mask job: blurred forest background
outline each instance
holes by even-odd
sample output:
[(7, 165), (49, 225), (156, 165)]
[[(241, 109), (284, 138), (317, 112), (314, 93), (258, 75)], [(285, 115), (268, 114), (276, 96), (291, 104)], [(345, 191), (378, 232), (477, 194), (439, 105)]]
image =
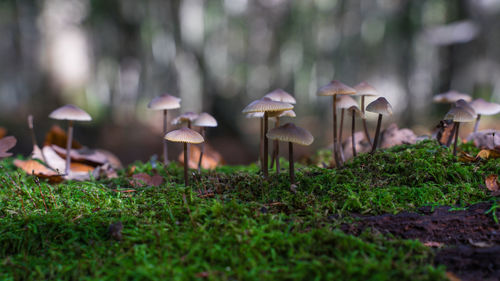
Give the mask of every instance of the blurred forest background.
[[(48, 119), (48, 113), (63, 104), (73, 103), (88, 111), (95, 119), (89, 123), (77, 123), (75, 131), (77, 140), (91, 147), (108, 149), (115, 153), (126, 163), (136, 160), (147, 160), (152, 155), (161, 151), (162, 113), (148, 110), (146, 105), (154, 97), (166, 92), (182, 98), (182, 109), (169, 112), (171, 117), (186, 111), (209, 112), (218, 119), (220, 127), (208, 130), (208, 142), (219, 151), (229, 163), (245, 163), (256, 159), (258, 147), (258, 120), (245, 118), (241, 111), (247, 104), (276, 88), (283, 88), (297, 98), (295, 123), (309, 129), (317, 139), (309, 151), (326, 146), (331, 142), (331, 98), (316, 96), (317, 88), (335, 79), (352, 86), (362, 81), (371, 82), (392, 104), (396, 114), (383, 124), (396, 121), (400, 127), (410, 127), (418, 134), (429, 133), (449, 107), (432, 104), (431, 97), (438, 93), (453, 89), (500, 103), (500, 0), (295, 0), (27, 0), (0, 0), (0, 125), (20, 140), (16, 152), (28, 154), (32, 148), (26, 121), (28, 113), (35, 116), (35, 129), (40, 142), (52, 124), (59, 124), (65, 129), (66, 124)], [(171, 151), (181, 149), (174, 144)]]

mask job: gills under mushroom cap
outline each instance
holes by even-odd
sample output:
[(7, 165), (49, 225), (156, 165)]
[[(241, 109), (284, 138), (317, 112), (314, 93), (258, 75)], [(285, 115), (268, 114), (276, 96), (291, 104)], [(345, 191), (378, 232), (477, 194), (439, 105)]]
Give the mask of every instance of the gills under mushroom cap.
[(291, 123), (287, 123), (283, 125), (272, 129), (266, 134), (269, 139), (282, 141), (285, 142), (290, 142), (302, 145), (309, 145), (313, 142), (314, 138), (310, 132), (300, 127), (298, 127)]
[(68, 104), (57, 109), (50, 113), (49, 118), (60, 120), (82, 121), (91, 121), (92, 119), (90, 115), (86, 112), (80, 108), (74, 105), (70, 104)]
[(474, 109), (477, 114), (484, 115), (494, 115), (500, 113), (500, 104), (485, 101), (484, 99), (479, 98), (469, 103), (470, 106)]
[(470, 122), (474, 120), (475, 118), (468, 110), (462, 107), (458, 106), (453, 108), (445, 115), (444, 120), (451, 120), (455, 122)]
[(392, 112), (392, 107), (387, 100), (383, 97), (379, 97), (379, 98), (372, 102), (366, 107), (366, 111), (383, 115), (392, 115), (393, 111)]
[(169, 141), (173, 142), (177, 142), (188, 143), (196, 144), (204, 142), (204, 138), (197, 132), (191, 129), (187, 128), (180, 128), (182, 129), (175, 130), (170, 132), (166, 134), (164, 138)]
[(244, 108), (242, 112), (244, 113), (263, 112), (269, 112), (284, 111), (293, 109), (293, 105), (286, 103), (282, 102), (274, 101), (268, 98), (263, 98), (252, 102)]
[(323, 96), (344, 95), (352, 95), (356, 94), (356, 90), (351, 87), (346, 85), (341, 82), (336, 80), (332, 80), (331, 82), (326, 85), (323, 86), (318, 90), (317, 95), (319, 96)]

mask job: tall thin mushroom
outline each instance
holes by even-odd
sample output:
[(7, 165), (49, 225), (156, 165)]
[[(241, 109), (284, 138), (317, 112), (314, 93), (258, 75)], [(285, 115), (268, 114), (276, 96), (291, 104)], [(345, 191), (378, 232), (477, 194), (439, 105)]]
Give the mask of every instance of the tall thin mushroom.
[(336, 166), (337, 167), (341, 167), (341, 161), (339, 155), (338, 147), (337, 142), (337, 123), (336, 106), (336, 102), (335, 95), (354, 95), (356, 92), (356, 90), (336, 80), (332, 80), (330, 83), (320, 88), (317, 93), (318, 96), (333, 96), (333, 107), (332, 105), (333, 112), (333, 154)]
[(365, 116), (361, 110), (356, 106), (351, 106), (348, 110), (349, 113), (352, 117), (352, 124), (351, 131), (352, 137), (351, 135), (352, 145), (352, 149), (353, 157), (356, 157), (357, 155), (356, 149), (355, 132), (355, 116), (357, 115), (361, 117), (363, 121), (364, 119), (365, 121)]
[(385, 115), (392, 115), (392, 107), (387, 100), (383, 97), (380, 97), (371, 103), (366, 107), (366, 111), (379, 114), (378, 115), (378, 120), (377, 124), (376, 131), (372, 147), (371, 153), (374, 153), (378, 145), (379, 141), (379, 137), (381, 128), (382, 116)]
[[(283, 117), (291, 117), (293, 118), (297, 116), (293, 110), (287, 110), (285, 111), (279, 112), (274, 112), (269, 114), (269, 117), (273, 117), (275, 120), (275, 128), (280, 126), (280, 118)], [(279, 143), (278, 141), (274, 141), (273, 153), (272, 154), (271, 160), (270, 169), (273, 169), (274, 166), (273, 163), (276, 162), (276, 174), (277, 172), (279, 175), (280, 170), (279, 155)]]
[[(163, 111), (163, 137), (168, 131), (168, 110), (180, 108), (181, 99), (177, 97), (167, 94), (154, 98), (148, 105), (148, 108), (154, 110), (159, 110)], [(169, 164), (168, 157), (168, 151), (167, 140), (163, 139), (163, 160), (165, 165)]]
[[(470, 96), (464, 93), (459, 92), (455, 90), (449, 90), (449, 91), (435, 95), (433, 98), (433, 102), (436, 103), (442, 103), (449, 104), (451, 105), (450, 109), (454, 107), (456, 102), (461, 99), (469, 103), (472, 99)], [(446, 143), (446, 146), (449, 147), (451, 143), (456, 130), (455, 123), (453, 123), (453, 127), (451, 131), (450, 135)]]
[[(205, 135), (206, 127), (216, 127), (219, 125), (214, 117), (207, 113), (201, 113), (197, 119), (193, 122), (193, 125), (196, 126), (200, 127), (201, 134), (204, 139), (206, 139)], [(200, 154), (198, 164), (198, 172), (200, 172), (201, 168), (202, 160), (204, 152), (205, 145), (204, 141), (201, 145)]]
[[(173, 119), (171, 123), (173, 125), (179, 125), (186, 124), (187, 128), (192, 129), (192, 122), (198, 118), (198, 114), (193, 112), (186, 112), (182, 114)], [(190, 144), (187, 144), (187, 156), (189, 160), (190, 147)]]
[(341, 110), (341, 114), (339, 132), (338, 145), (340, 150), (340, 154), (342, 162), (346, 161), (345, 160), (342, 144), (343, 127), (344, 119), (344, 114), (345, 110), (353, 106), (357, 106), (357, 102), (353, 97), (344, 95), (340, 95), (336, 97), (337, 101), (337, 108)]
[[(362, 82), (355, 86), (354, 87), (357, 93), (356, 92), (355, 96), (360, 96), (361, 98), (361, 111), (364, 115), (365, 111), (365, 97), (373, 97), (381, 95), (379, 93), (373, 86), (366, 82)], [(369, 142), (370, 146), (373, 143), (369, 134), (366, 123), (366, 118), (363, 118), (362, 120), (365, 137), (365, 139)]]
[(475, 110), (475, 111), (477, 115), (475, 124), (473, 132), (476, 133), (479, 127), (480, 119), (482, 115), (495, 115), (499, 113), (500, 113), (500, 104), (485, 101), (485, 100), (480, 98), (475, 100), (474, 100), (468, 104)]
[(183, 127), (183, 128), (176, 130), (170, 132), (166, 134), (164, 138), (169, 141), (174, 142), (180, 142), (184, 144), (184, 174), (185, 186), (189, 185), (188, 171), (189, 167), (188, 164), (189, 160), (187, 151), (188, 149), (188, 144), (196, 144), (204, 142), (204, 138), (197, 132), (189, 128)]
[(91, 121), (92, 119), (90, 115), (86, 112), (80, 108), (74, 105), (68, 104), (57, 109), (50, 113), (49, 118), (60, 120), (67, 120), (68, 122), (67, 142), (66, 147), (66, 159), (65, 174), (69, 176), (71, 160), (70, 154), (73, 138), (73, 121)]
[(293, 109), (293, 105), (286, 103), (281, 102), (273, 101), (268, 98), (263, 98), (258, 100), (254, 101), (245, 107), (242, 112), (245, 114), (256, 112), (264, 112), (264, 151), (262, 164), (261, 168), (265, 178), (269, 177), (268, 176), (268, 139), (266, 135), (268, 130), (268, 121), (269, 113), (274, 112), (280, 111), (280, 112)]
[(474, 116), (470, 113), (470, 111), (463, 107), (458, 106), (453, 108), (445, 115), (444, 120), (451, 120), (454, 122), (454, 126), (456, 127), (454, 138), (453, 156), (456, 156), (459, 131), (460, 123), (467, 122), (471, 122), (474, 120)]

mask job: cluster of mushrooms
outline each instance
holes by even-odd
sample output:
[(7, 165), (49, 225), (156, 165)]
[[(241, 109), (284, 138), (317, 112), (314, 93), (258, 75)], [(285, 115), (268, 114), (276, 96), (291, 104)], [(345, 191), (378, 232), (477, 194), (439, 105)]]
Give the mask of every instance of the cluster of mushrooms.
[(494, 115), (500, 113), (500, 104), (488, 102), (481, 98), (474, 100), (468, 95), (454, 90), (449, 91), (435, 96), (433, 100), (436, 103), (444, 103), (451, 104), (451, 109), (448, 111), (443, 120), (453, 122), (453, 127), (445, 146), (450, 146), (452, 141), (454, 142), (453, 149), (453, 155), (456, 156), (457, 152), (457, 146), (460, 124), (463, 123), (476, 121), (475, 122), (473, 133), (477, 133), (479, 126), (481, 115)]

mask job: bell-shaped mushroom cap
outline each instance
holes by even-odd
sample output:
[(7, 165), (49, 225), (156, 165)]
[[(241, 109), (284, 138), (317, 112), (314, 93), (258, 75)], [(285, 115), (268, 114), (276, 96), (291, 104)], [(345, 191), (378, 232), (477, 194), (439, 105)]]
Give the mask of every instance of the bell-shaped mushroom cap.
[(474, 100), (468, 104), (475, 110), (476, 114), (485, 115), (494, 115), (500, 113), (500, 104), (488, 102), (483, 99), (479, 98), (479, 99)]
[(185, 127), (180, 129), (172, 131), (166, 134), (164, 138), (169, 141), (173, 142), (177, 142), (188, 143), (196, 144), (204, 142), (204, 138), (197, 132), (191, 129)]
[(366, 119), (365, 114), (360, 110), (358, 106), (352, 106), (347, 109), (350, 115), (352, 116), (353, 114), (358, 116), (362, 118), (362, 119)]
[(356, 94), (356, 90), (336, 80), (332, 80), (331, 82), (326, 85), (323, 86), (318, 90), (317, 95), (320, 96), (331, 96), (340, 94), (343, 95), (352, 95)]
[(451, 120), (455, 122), (470, 122), (474, 120), (475, 119), (473, 115), (466, 109), (462, 107), (458, 106), (453, 108), (445, 115), (444, 120)]
[(199, 115), (193, 112), (185, 112), (172, 120), (171, 124), (173, 125), (177, 125), (183, 123), (185, 123), (189, 121), (192, 122), (197, 119)]
[(296, 103), (296, 99), (291, 95), (285, 91), (281, 89), (277, 89), (265, 95), (264, 97), (266, 97), (274, 101), (285, 102), (285, 103), (294, 104)]
[(203, 127), (217, 127), (218, 125), (217, 121), (216, 120), (213, 116), (209, 114), (204, 112), (205, 113), (201, 113), (196, 120), (194, 120), (193, 124), (194, 126)]
[(314, 138), (308, 130), (298, 127), (291, 123), (287, 123), (283, 125), (276, 128), (271, 129), (266, 135), (269, 139), (282, 141), (285, 142), (290, 142), (302, 145), (309, 145), (313, 142)]
[(450, 90), (450, 91), (443, 93), (437, 95), (433, 97), (433, 101), (436, 103), (454, 103), (459, 100), (462, 99), (468, 102), (471, 101), (472, 98), (468, 95), (454, 90)]
[(336, 104), (337, 108), (342, 109), (347, 109), (351, 107), (352, 106), (357, 106), (358, 104), (356, 100), (350, 96), (343, 95), (339, 95), (337, 96), (336, 97)]
[(91, 121), (92, 119), (90, 115), (86, 112), (80, 108), (74, 105), (70, 104), (68, 104), (57, 109), (50, 113), (49, 118), (60, 120), (84, 121)]
[(456, 107), (461, 107), (468, 111), (475, 119), (477, 116), (476, 112), (473, 107), (471, 107), (469, 103), (462, 99), (461, 99), (454, 103)]
[(284, 111), (293, 109), (293, 105), (287, 103), (275, 101), (270, 100), (272, 99), (267, 98), (263, 98), (252, 102), (244, 108), (242, 112), (244, 113), (261, 112), (269, 112)]
[(366, 111), (374, 113), (376, 113), (384, 115), (392, 115), (392, 107), (387, 100), (383, 97), (379, 97), (379, 98), (372, 102), (366, 107)]
[(380, 95), (376, 89), (368, 83), (366, 82), (362, 82), (355, 86), (354, 85), (354, 90), (355, 88), (356, 92), (355, 96), (378, 96)]
[(180, 105), (181, 99), (177, 97), (167, 94), (166, 94), (156, 97), (148, 104), (148, 108), (149, 108), (153, 110), (166, 110), (180, 108)]

